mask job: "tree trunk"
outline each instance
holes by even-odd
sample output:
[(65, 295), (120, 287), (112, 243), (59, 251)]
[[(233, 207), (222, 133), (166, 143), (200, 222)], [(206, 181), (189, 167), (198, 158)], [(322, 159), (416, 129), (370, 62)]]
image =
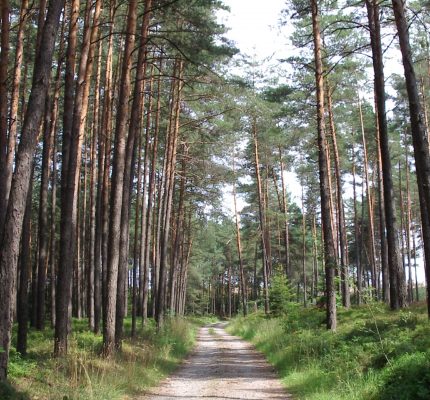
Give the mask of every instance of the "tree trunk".
[[(233, 154), (233, 173), (234, 177), (233, 186), (233, 201), (235, 218), (236, 234), (236, 241), (239, 260), (239, 268), (240, 278), (242, 289), (242, 301), (243, 313), (245, 317), (247, 315), (246, 282), (245, 280), (244, 269), (242, 251), (241, 236), (240, 231), (239, 216), (237, 208), (236, 187), (235, 164), (235, 159)], [(231, 317), (231, 294), (230, 277), (229, 280), (229, 314)], [(230, 266), (230, 260), (229, 263)]]
[(96, 241), (95, 245), (96, 249), (95, 280), (95, 304), (94, 331), (99, 333), (101, 318), (103, 318), (103, 324), (106, 324), (106, 298), (108, 231), (109, 197), (110, 152), (111, 150), (111, 134), (112, 128), (111, 124), (113, 89), (112, 79), (113, 71), (112, 65), (113, 55), (113, 40), (114, 22), (116, 6), (116, 0), (111, 0), (109, 9), (110, 13), (110, 27), (104, 79), (104, 95), (103, 108), (98, 140), (99, 144), (99, 168), (97, 194), (97, 216)]
[(270, 310), (269, 309), (269, 290), (268, 285), (269, 263), (267, 251), (266, 240), (266, 236), (265, 217), (264, 212), (265, 208), (264, 199), (262, 191), (262, 184), (260, 171), (260, 167), (258, 145), (258, 140), (256, 123), (256, 119), (257, 118), (253, 117), (252, 134), (253, 139), (254, 155), (254, 165), (256, 177), (257, 185), (258, 204), (259, 214), (259, 222), (263, 256), (263, 279), (264, 301), (265, 313), (268, 314)]
[(129, 3), (127, 22), (126, 36), (120, 85), (119, 102), (117, 112), (117, 116), (115, 134), (115, 139), (110, 206), (108, 262), (107, 267), (106, 308), (106, 322), (103, 333), (103, 351), (106, 356), (110, 356), (114, 352), (115, 346), (116, 312), (117, 292), (123, 288), (118, 288), (119, 254), (120, 239), (119, 235), (121, 222), (121, 213), (123, 198), (123, 192), (125, 157), (125, 150), (127, 138), (127, 126), (129, 106), (128, 101), (128, 97), (131, 87), (131, 75), (132, 53), (134, 47), (136, 27), (136, 22), (137, 0), (131, 0)]
[(81, 56), (79, 65), (78, 78), (76, 84), (72, 123), (71, 128), (67, 153), (67, 163), (65, 175), (62, 175), (62, 185), (64, 197), (62, 197), (61, 231), (60, 250), (60, 260), (57, 289), (57, 311), (54, 350), (55, 355), (66, 354), (70, 320), (68, 309), (71, 297), (71, 280), (74, 262), (76, 255), (76, 249), (78, 216), (79, 184), (81, 165), (81, 150), (83, 142), (88, 108), (90, 84), (94, 60), (95, 42), (98, 36), (99, 20), (101, 9), (101, 0), (96, 0), (92, 26), (90, 30), (91, 8), (91, 0), (87, 1)]
[(374, 232), (374, 218), (372, 198), (371, 193), (369, 180), (368, 163), (367, 147), (364, 126), (363, 116), (361, 102), (359, 97), (358, 102), (362, 137), (364, 160), (363, 159), (364, 167), (364, 176), (366, 189), (367, 203), (367, 207), (369, 223), (370, 243), (370, 255), (369, 259), (371, 270), (372, 287), (376, 290), (377, 287), (376, 262), (375, 235)]
[[(28, 0), (23, 0), (21, 4), (17, 37), (16, 41), (15, 58), (14, 70), (11, 97), (10, 102), (9, 131), (5, 164), (3, 171), (0, 163), (0, 186), (0, 233), (2, 230), (11, 186), (13, 169), (13, 162), (15, 154), (18, 118), (18, 110), (21, 75), (21, 67), (23, 63), (24, 36), (25, 28), (28, 18)], [(2, 200), (5, 205), (1, 205)]]
[(343, 190), (339, 152), (337, 144), (337, 139), (333, 113), (332, 100), (332, 94), (330, 86), (327, 84), (327, 103), (330, 129), (333, 148), (335, 167), (335, 172), (337, 191), (337, 210), (339, 239), (341, 280), (342, 303), (345, 308), (349, 308), (351, 304), (349, 288), (349, 270), (348, 249), (345, 219), (345, 213), (343, 201)]
[(302, 202), (302, 258), (303, 292), (303, 304), (306, 309), (307, 306), (307, 293), (306, 260), (306, 214), (304, 202), (304, 188), (302, 184), (302, 194), (301, 198)]
[(408, 29), (409, 26), (406, 19), (404, 4), (402, 0), (392, 0), (394, 13), (402, 55), (406, 85), (408, 95), (412, 137), (419, 193), (421, 216), (424, 240), (426, 281), (427, 281), (427, 297), (428, 315), (430, 319), (430, 167), (429, 144), (424, 125), (415, 72), (412, 57), (412, 52), (410, 47)]
[(0, 288), (0, 302), (2, 306), (0, 310), (0, 345), (4, 350), (0, 355), (0, 380), (6, 379), (12, 322), (12, 311), (14, 307), (15, 291), (15, 283), (19, 246), (22, 230), (22, 225), (30, 181), (30, 177), (37, 143), (37, 137), (41, 121), (49, 82), (56, 35), (59, 26), (60, 16), (65, 2), (60, 0), (55, 1), (50, 0), (48, 12), (42, 35), (41, 45), (37, 53), (34, 67), (33, 82), (23, 125), (20, 142), (16, 159), (14, 176), (11, 188), (10, 199), (3, 232), (1, 233), (0, 260), (0, 273), (2, 284)]
[(315, 64), (316, 90), (317, 108), (318, 143), (319, 155), (319, 170), (321, 201), (321, 208), (323, 229), (324, 245), (324, 251), (326, 282), (326, 308), (327, 318), (326, 323), (328, 329), (335, 331), (337, 322), (336, 313), (335, 281), (336, 263), (336, 254), (331, 224), (330, 209), (330, 198), (329, 173), (327, 155), (327, 144), (324, 126), (324, 93), (323, 70), (321, 50), (320, 18), (317, 0), (311, 0), (314, 48)]
[(184, 69), (184, 62), (180, 59), (175, 60), (174, 76), (177, 75), (173, 82), (173, 89), (170, 121), (168, 131), (166, 153), (165, 160), (164, 181), (162, 197), (162, 217), (159, 223), (162, 227), (160, 241), (160, 267), (156, 316), (158, 330), (163, 326), (166, 301), (166, 289), (168, 250), (168, 244), (170, 232), (173, 194), (175, 183), (176, 152), (179, 133), (180, 106), (182, 94), (183, 84), (182, 80)]
[[(156, 166), (158, 150), (161, 108), (161, 82), (162, 60), (160, 56), (159, 65), (159, 70), (160, 72), (157, 81), (157, 107), (154, 125), (154, 134), (152, 148), (152, 155), (149, 175), (148, 188), (148, 192), (146, 226), (143, 225), (144, 220), (142, 214), (142, 233), (145, 228), (145, 234), (143, 260), (141, 258), (141, 266), (143, 262), (142, 286), (143, 292), (139, 298), (142, 302), (142, 312), (143, 318), (142, 322), (146, 322), (148, 311), (149, 283), (148, 284), (151, 249), (151, 241), (150, 239), (153, 232), (154, 220), (154, 209), (153, 204), (156, 187)], [(153, 282), (153, 311), (155, 306), (155, 300), (157, 296), (156, 290), (157, 288), (157, 270), (156, 263), (153, 263), (152, 284)], [(153, 242), (155, 245), (155, 237)], [(149, 159), (149, 153), (147, 158)]]
[(352, 149), (352, 159), (353, 191), (353, 197), (354, 219), (354, 234), (356, 257), (356, 270), (357, 292), (357, 304), (361, 306), (362, 296), (362, 273), (361, 254), (361, 250), (360, 231), (358, 219), (357, 201), (356, 188), (356, 174), (355, 153), (355, 149)]
[(11, 171), (12, 165), (8, 166), (7, 163), (8, 121), (8, 72), (9, 54), (10, 46), (9, 42), (10, 20), (9, 22), (10, 15), (9, 0), (2, 0), (0, 3), (1, 23), (0, 44), (1, 44), (0, 61), (0, 232), (3, 231), (8, 203), (9, 192), (7, 194), (8, 184), (8, 171)]
[(379, 7), (376, 0), (366, 0), (370, 32), (372, 52), (372, 57), (374, 73), (374, 81), (378, 122), (379, 132), (379, 141), (382, 165), (384, 202), (385, 216), (387, 239), (390, 285), (390, 305), (392, 309), (396, 309), (406, 306), (405, 290), (404, 283), (404, 275), (400, 259), (398, 232), (394, 199), (394, 195), (387, 123), (385, 103), (385, 86), (383, 60), (379, 16)]
[(27, 341), (29, 313), (29, 301), (28, 290), (31, 267), (31, 219), (32, 197), (32, 188), (33, 184), (31, 180), (27, 197), (27, 201), (23, 224), (23, 232), (21, 240), (21, 250), (19, 259), (20, 267), (20, 277), (18, 290), (17, 307), (17, 318), (18, 326), (16, 350), (23, 356), (25, 356), (27, 352)]

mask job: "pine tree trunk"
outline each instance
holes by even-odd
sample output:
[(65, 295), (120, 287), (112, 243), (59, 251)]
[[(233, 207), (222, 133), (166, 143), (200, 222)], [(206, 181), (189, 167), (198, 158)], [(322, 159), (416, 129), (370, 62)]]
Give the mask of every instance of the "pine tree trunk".
[(303, 290), (303, 304), (306, 309), (307, 306), (307, 288), (306, 265), (306, 215), (304, 203), (304, 188), (302, 184), (302, 194), (301, 198), (302, 202), (302, 268)]
[(369, 180), (367, 147), (364, 126), (363, 116), (360, 98), (359, 97), (358, 101), (360, 120), (362, 138), (364, 161), (363, 159), (364, 167), (364, 177), (366, 189), (367, 205), (368, 216), (369, 222), (369, 226), (370, 254), (369, 259), (371, 271), (372, 286), (376, 290), (377, 286), (376, 265), (376, 252), (375, 245), (374, 222), (374, 218), (372, 198), (371, 193)]
[(99, 332), (102, 317), (104, 326), (106, 322), (106, 300), (107, 266), (108, 230), (109, 200), (109, 186), (110, 164), (111, 140), (112, 127), (111, 124), (113, 92), (113, 69), (112, 65), (113, 57), (113, 38), (116, 4), (116, 0), (111, 0), (109, 9), (110, 13), (110, 25), (108, 45), (106, 60), (104, 82), (104, 95), (103, 108), (101, 122), (101, 128), (99, 132), (99, 171), (97, 193), (97, 210), (96, 249), (97, 253), (96, 257), (95, 274), (95, 321), (94, 331)]
[(345, 221), (345, 213), (343, 201), (343, 190), (339, 152), (337, 144), (337, 139), (333, 113), (332, 100), (332, 94), (330, 86), (327, 84), (327, 104), (331, 136), (333, 148), (335, 167), (335, 172), (337, 191), (337, 209), (339, 240), (340, 256), (341, 284), (342, 302), (344, 307), (349, 308), (351, 304), (349, 288), (349, 273), (348, 268), (349, 264), (348, 255), (348, 248)]
[[(64, 46), (63, 32), (64, 28), (64, 21), (61, 30), (59, 50), (59, 56), (57, 62), (57, 68), (52, 99), (48, 93), (45, 108), (45, 121), (43, 133), (43, 144), (42, 171), (40, 193), (38, 235), (38, 244), (37, 303), (36, 329), (43, 330), (45, 325), (46, 304), (45, 306), (46, 279), (49, 262), (49, 250), (51, 243), (49, 234), (48, 207), (48, 189), (50, 177), (51, 158), (55, 157), (55, 136), (57, 125), (59, 102), (61, 83), (60, 79), (62, 70), (62, 61)], [(55, 212), (52, 217), (55, 218)]]
[(264, 212), (265, 208), (264, 199), (262, 191), (262, 182), (261, 178), (259, 157), (258, 144), (258, 140), (256, 123), (256, 119), (257, 118), (253, 117), (252, 134), (253, 139), (254, 155), (254, 165), (256, 177), (257, 185), (258, 206), (259, 212), (259, 221), (261, 240), (263, 256), (263, 277), (264, 303), (265, 313), (268, 314), (270, 310), (269, 309), (268, 275), (269, 273), (269, 263), (267, 251), (266, 240), (265, 213)]
[(418, 185), (424, 244), (425, 256), (425, 264), (427, 287), (427, 298), (428, 314), (430, 319), (430, 166), (429, 143), (425, 130), (416, 79), (414, 67), (412, 59), (412, 52), (410, 47), (408, 30), (409, 26), (406, 19), (404, 4), (402, 0), (392, 0), (394, 13), (402, 55), (406, 85), (408, 95), (411, 124), (411, 128)]
[(371, 40), (373, 68), (374, 70), (374, 81), (377, 111), (379, 132), (379, 141), (382, 163), (384, 204), (387, 239), (390, 285), (390, 305), (392, 309), (396, 309), (406, 306), (404, 279), (404, 275), (400, 260), (398, 232), (394, 199), (394, 195), (387, 123), (385, 101), (385, 88), (384, 73), (379, 16), (379, 6), (375, 0), (366, 0)]
[(290, 258), (289, 252), (290, 254), (289, 245), (289, 233), (288, 210), (287, 193), (284, 174), (284, 163), (282, 157), (281, 147), (278, 147), (279, 155), (280, 168), (282, 191), (282, 202), (284, 218), (284, 235), (285, 257), (285, 273), (288, 279), (291, 279), (290, 261), (289, 256)]
[(413, 285), (412, 274), (411, 246), (411, 240), (410, 236), (411, 230), (411, 206), (410, 183), (409, 174), (410, 172), (408, 156), (408, 150), (406, 145), (406, 153), (405, 157), (406, 167), (406, 208), (406, 246), (408, 266), (408, 302), (410, 303), (414, 301)]
[(23, 224), (23, 232), (21, 240), (21, 249), (19, 258), (20, 270), (17, 304), (17, 318), (18, 326), (16, 350), (23, 356), (25, 356), (27, 352), (27, 341), (29, 317), (29, 282), (31, 267), (31, 218), (32, 196), (32, 190), (33, 184), (31, 179), (27, 197), (27, 201)]
[[(233, 201), (235, 218), (236, 236), (236, 242), (239, 260), (239, 265), (240, 281), (242, 286), (242, 290), (241, 294), (243, 313), (245, 317), (247, 314), (246, 283), (245, 280), (244, 269), (242, 251), (241, 236), (240, 231), (239, 216), (237, 208), (236, 187), (236, 179), (234, 179), (233, 184)], [(229, 286), (230, 299), (229, 308), (229, 315), (231, 315), (231, 287)], [(235, 160), (233, 155), (233, 173), (235, 177)], [(230, 286), (230, 280), (229, 283)]]
[(357, 201), (356, 188), (356, 172), (355, 155), (355, 151), (353, 148), (352, 152), (353, 156), (352, 157), (353, 193), (354, 222), (354, 236), (356, 256), (356, 266), (357, 298), (357, 304), (361, 306), (362, 298), (362, 289), (363, 291), (362, 282), (362, 273), (361, 254), (361, 250), (360, 231), (358, 219)]
[(14, 307), (17, 260), (27, 197), (29, 188), (31, 173), (37, 142), (37, 137), (43, 113), (44, 105), (50, 78), (51, 68), (56, 35), (59, 25), (60, 16), (65, 2), (60, 0), (50, 2), (50, 3), (42, 35), (42, 42), (36, 57), (34, 68), (34, 77), (27, 109), (25, 114), (20, 143), (15, 164), (14, 179), (11, 188), (9, 204), (14, 205), (8, 208), (4, 228), (1, 234), (0, 259), (0, 273), (2, 284), (0, 288), (0, 302), (2, 306), (0, 310), (0, 345), (4, 350), (0, 355), (0, 380), (6, 379), (12, 322), (12, 311)]
[[(148, 185), (147, 216), (145, 221), (142, 214), (142, 233), (145, 228), (143, 256), (140, 261), (142, 281), (141, 285), (142, 289), (139, 298), (142, 305), (142, 314), (143, 318), (142, 322), (145, 324), (148, 314), (149, 280), (149, 270), (151, 250), (151, 236), (153, 233), (154, 219), (154, 209), (153, 205), (156, 187), (156, 166), (158, 150), (161, 108), (161, 82), (162, 60), (160, 57), (159, 69), (160, 73), (157, 80), (157, 107), (154, 125), (154, 131), (152, 149), (152, 155), (150, 168)], [(155, 300), (157, 296), (156, 291), (157, 287), (156, 283), (158, 278), (156, 263), (153, 261), (153, 271), (152, 275), (153, 291), (153, 316), (155, 309)], [(155, 237), (153, 243), (155, 246)], [(144, 156), (149, 159), (149, 152), (148, 157)]]
[[(54, 352), (57, 356), (67, 353), (69, 327), (70, 323), (70, 315), (67, 311), (71, 298), (71, 280), (73, 268), (73, 263), (76, 258), (76, 245), (79, 238), (77, 234), (78, 216), (79, 186), (82, 153), (81, 153), (87, 116), (90, 85), (94, 60), (95, 43), (98, 35), (99, 19), (101, 8), (101, 0), (96, 1), (91, 29), (90, 27), (91, 13), (91, 1), (87, 0), (81, 56), (79, 64), (78, 78), (76, 84), (72, 123), (71, 127), (68, 147), (67, 158), (66, 172), (62, 177), (63, 196), (61, 222), (60, 257), (61, 262), (59, 266), (57, 290), (57, 309)], [(66, 109), (65, 114), (70, 111)], [(78, 286), (81, 280), (78, 279)]]
[[(13, 163), (15, 152), (17, 134), (18, 116), (18, 108), (20, 91), (21, 73), (21, 67), (23, 63), (24, 36), (26, 24), (28, 19), (28, 0), (22, 0), (21, 4), (18, 29), (16, 42), (14, 70), (11, 96), (10, 100), (9, 133), (7, 141), (7, 153), (4, 168), (3, 170), (0, 163), (0, 233), (3, 227), (6, 209), (8, 201), (12, 179), (13, 167)], [(0, 146), (3, 145), (0, 138)], [(1, 204), (3, 200), (4, 206)]]
[(319, 175), (320, 181), (321, 203), (324, 244), (324, 248), (326, 291), (326, 308), (327, 318), (326, 323), (328, 329), (335, 331), (337, 322), (336, 313), (335, 278), (336, 266), (336, 254), (331, 223), (329, 174), (327, 155), (327, 143), (325, 134), (324, 113), (324, 92), (323, 71), (321, 49), (320, 18), (317, 0), (311, 0), (314, 48), (316, 85), (317, 109), (318, 142), (319, 156)]
[(160, 267), (156, 314), (157, 329), (163, 327), (166, 304), (166, 292), (168, 260), (168, 248), (171, 224), (171, 219), (173, 198), (173, 194), (175, 183), (175, 174), (177, 145), (179, 134), (180, 106), (182, 94), (183, 84), (182, 80), (184, 71), (184, 61), (178, 58), (175, 62), (174, 74), (177, 73), (177, 77), (174, 79), (173, 86), (171, 113), (169, 127), (165, 161), (165, 168), (164, 172), (165, 176), (162, 197), (162, 219), (158, 222), (161, 226), (160, 249)]
[(122, 287), (118, 288), (118, 280), (120, 249), (120, 239), (119, 235), (121, 222), (121, 213), (123, 198), (123, 190), (125, 159), (127, 136), (127, 126), (129, 106), (128, 101), (128, 95), (131, 89), (131, 75), (132, 53), (134, 47), (136, 28), (137, 0), (130, 0), (128, 10), (126, 36), (121, 75), (120, 88), (115, 133), (115, 139), (110, 202), (109, 237), (107, 268), (106, 307), (106, 321), (103, 332), (103, 351), (106, 356), (112, 355), (115, 349), (116, 326), (117, 296), (119, 290), (123, 290)]
[(8, 187), (8, 171), (11, 171), (13, 165), (7, 166), (7, 159), (8, 127), (8, 73), (9, 54), (10, 46), (9, 42), (10, 20), (9, 22), (10, 15), (9, 0), (3, 0), (0, 2), (1, 24), (0, 43), (1, 47), (0, 58), (0, 232), (3, 231), (8, 203), (9, 193), (7, 193)]

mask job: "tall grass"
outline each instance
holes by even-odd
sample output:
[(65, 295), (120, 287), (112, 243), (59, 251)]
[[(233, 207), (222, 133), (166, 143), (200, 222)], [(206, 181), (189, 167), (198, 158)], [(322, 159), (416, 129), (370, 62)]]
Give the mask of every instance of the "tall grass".
[[(102, 337), (88, 331), (86, 321), (74, 321), (68, 356), (60, 358), (53, 358), (51, 353), (53, 346), (52, 331), (48, 330), (41, 332), (31, 331), (29, 337), (29, 353), (25, 358), (12, 350), (9, 374), (9, 379), (13, 387), (4, 385), (0, 390), (1, 400), (19, 399), (103, 400), (128, 399), (142, 394), (148, 388), (155, 385), (176, 367), (193, 346), (196, 330), (202, 320), (174, 318), (168, 320), (162, 332), (157, 332), (152, 320), (140, 331), (138, 337), (124, 340), (121, 352), (111, 359), (105, 359), (100, 356)], [(126, 321), (126, 336), (129, 336), (130, 321)]]
[(228, 329), (233, 333), (253, 342), (257, 348), (264, 352), (271, 363), (275, 366), (288, 389), (297, 399), (321, 400), (377, 400), (419, 400), (430, 399), (430, 326), (426, 317), (425, 306), (417, 307), (409, 311), (392, 312), (377, 304), (371, 304), (365, 307), (339, 311), (339, 327), (336, 334), (325, 329), (324, 322), (325, 312), (317, 309), (298, 309), (285, 317), (267, 318), (261, 313), (254, 314), (246, 318), (240, 317), (233, 320)]

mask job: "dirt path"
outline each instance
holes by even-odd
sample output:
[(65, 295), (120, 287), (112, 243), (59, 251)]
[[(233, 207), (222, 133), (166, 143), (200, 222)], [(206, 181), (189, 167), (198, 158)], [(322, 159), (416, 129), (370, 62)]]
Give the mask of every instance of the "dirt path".
[(285, 392), (279, 380), (272, 367), (267, 364), (263, 355), (259, 353), (248, 343), (233, 336), (227, 334), (223, 328), (225, 324), (220, 323), (209, 327), (205, 327), (200, 330), (195, 351), (174, 374), (163, 382), (160, 387), (152, 390), (144, 399), (151, 400), (185, 399), (189, 400), (202, 399), (238, 399), (291, 399)]

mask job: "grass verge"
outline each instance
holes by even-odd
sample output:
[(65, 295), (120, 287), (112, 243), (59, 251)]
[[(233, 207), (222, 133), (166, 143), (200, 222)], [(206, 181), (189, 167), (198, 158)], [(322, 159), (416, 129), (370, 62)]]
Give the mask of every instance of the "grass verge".
[(251, 341), (263, 352), (278, 371), (284, 383), (295, 399), (318, 400), (430, 400), (430, 324), (427, 318), (425, 304), (417, 305), (408, 310), (393, 312), (378, 304), (371, 304), (363, 307), (348, 310), (340, 309), (338, 315), (338, 331), (334, 333), (327, 331), (324, 326), (325, 312), (314, 308), (304, 309), (294, 309), (285, 317), (269, 318), (260, 313), (253, 314), (246, 318), (238, 317), (232, 321), (228, 328), (230, 332)]
[[(28, 341), (28, 355), (24, 357), (12, 350), (10, 356), (9, 380), (11, 385), (0, 385), (0, 399), (5, 400), (25, 400), (29, 399), (46, 400), (56, 399), (67, 400), (77, 399), (100, 400), (131, 399), (143, 394), (145, 390), (154, 385), (173, 370), (193, 347), (197, 327), (209, 321), (201, 318), (172, 318), (166, 322), (165, 327), (158, 333), (152, 320), (140, 331), (137, 338), (124, 340), (121, 353), (110, 359), (101, 358), (102, 336), (88, 331), (87, 321), (73, 321), (73, 332), (70, 339), (69, 355), (59, 358), (52, 358), (53, 340), (53, 332), (49, 328), (42, 332), (30, 331)], [(131, 320), (126, 320), (125, 325), (126, 337), (129, 337)]]

